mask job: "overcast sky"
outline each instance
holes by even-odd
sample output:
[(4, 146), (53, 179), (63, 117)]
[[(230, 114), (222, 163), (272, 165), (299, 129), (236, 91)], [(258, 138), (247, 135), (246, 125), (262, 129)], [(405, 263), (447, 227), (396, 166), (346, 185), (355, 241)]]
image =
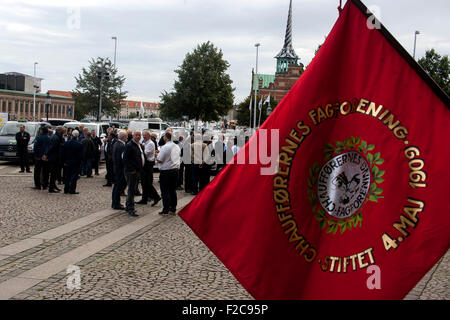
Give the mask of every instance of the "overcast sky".
[[(252, 69), (255, 65), (256, 55), (255, 43), (260, 42), (259, 73), (274, 74), (276, 63), (274, 57), (283, 46), (289, 0), (75, 0), (26, 0), (20, 1), (0, 0), (0, 73), (14, 71), (33, 75), (33, 63), (38, 61), (37, 76), (44, 78), (41, 90), (72, 90), (75, 86), (74, 78), (92, 57), (114, 57), (114, 41), (110, 38), (117, 35), (117, 65), (120, 73), (126, 77), (125, 89), (129, 92), (129, 99), (157, 102), (162, 91), (172, 89), (176, 75), (174, 71), (182, 62), (186, 53), (192, 51), (197, 45), (208, 40), (223, 51), (224, 57), (230, 64), (229, 72), (235, 88), (235, 102), (239, 103), (249, 94)], [(414, 0), (366, 0), (362, 1), (377, 14), (381, 21), (405, 48), (412, 54), (415, 29), (420, 31), (417, 41), (416, 57), (422, 57), (427, 49), (434, 48), (442, 55), (450, 55), (450, 0)], [(338, 17), (338, 0), (293, 0), (293, 45), (303, 64), (308, 66), (318, 45), (323, 42)]]

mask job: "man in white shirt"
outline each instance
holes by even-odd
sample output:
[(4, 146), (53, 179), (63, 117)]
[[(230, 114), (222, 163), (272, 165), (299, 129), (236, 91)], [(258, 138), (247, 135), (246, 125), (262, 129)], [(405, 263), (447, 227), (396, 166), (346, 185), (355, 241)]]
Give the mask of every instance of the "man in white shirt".
[(165, 144), (161, 148), (156, 159), (160, 165), (160, 184), (163, 203), (163, 210), (159, 213), (164, 215), (170, 213), (175, 214), (176, 210), (177, 200), (176, 185), (177, 187), (178, 172), (180, 165), (180, 148), (172, 142), (172, 135), (170, 132), (166, 132), (163, 137)]
[(155, 162), (155, 145), (151, 139), (151, 134), (147, 131), (143, 131), (142, 135), (143, 137), (144, 152), (145, 158), (145, 163), (142, 171), (142, 175), (141, 179), (143, 191), (141, 200), (136, 204), (147, 204), (149, 198), (154, 200), (152, 206), (154, 206), (162, 199), (153, 185), (153, 169)]

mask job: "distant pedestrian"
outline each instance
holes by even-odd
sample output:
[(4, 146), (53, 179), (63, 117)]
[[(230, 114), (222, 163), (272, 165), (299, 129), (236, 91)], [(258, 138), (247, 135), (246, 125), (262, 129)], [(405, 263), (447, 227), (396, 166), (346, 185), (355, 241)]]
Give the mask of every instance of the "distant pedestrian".
[(123, 159), (124, 161), (124, 166), (125, 176), (127, 181), (128, 191), (126, 202), (126, 210), (130, 216), (137, 216), (134, 206), (135, 205), (134, 200), (135, 191), (137, 182), (142, 170), (143, 166), (145, 162), (145, 158), (144, 153), (140, 146), (139, 142), (141, 138), (141, 133), (139, 130), (135, 130), (132, 140), (127, 143), (125, 147)]
[(81, 143), (83, 147), (83, 160), (85, 167), (85, 173), (87, 178), (92, 178), (92, 163), (96, 155), (96, 148), (92, 140), (91, 132), (87, 131), (89, 132), (86, 132), (86, 137)]
[(56, 185), (57, 175), (57, 171), (60, 165), (61, 150), (62, 140), (63, 142), (62, 133), (63, 131), (61, 126), (58, 126), (55, 131), (55, 134), (51, 136), (50, 141), (47, 148), (42, 157), (42, 159), (48, 161), (48, 165), (50, 176), (49, 189), (49, 193), (57, 193), (61, 191)]
[(64, 166), (65, 170), (64, 191), (65, 194), (79, 194), (76, 192), (77, 182), (79, 176), (82, 158), (83, 156), (83, 145), (79, 142), (77, 140), (79, 133), (76, 129), (72, 133), (73, 138), (66, 142), (63, 146), (62, 159)]
[(121, 194), (123, 193), (127, 185), (124, 171), (124, 167), (123, 154), (125, 150), (125, 146), (128, 136), (127, 132), (121, 131), (118, 135), (118, 140), (113, 147), (112, 158), (114, 174), (114, 186), (112, 192), (112, 208), (116, 210), (125, 210), (125, 207), (121, 204), (120, 199)]
[(151, 135), (149, 131), (144, 131), (142, 135), (143, 135), (143, 140), (145, 159), (145, 163), (142, 172), (141, 181), (143, 190), (142, 195), (142, 199), (136, 204), (147, 204), (149, 199), (153, 199), (153, 203), (152, 206), (155, 206), (161, 199), (161, 198), (153, 185), (154, 176), (153, 178), (153, 169), (155, 162), (155, 145), (151, 139)]
[(95, 172), (95, 175), (99, 175), (99, 166), (101, 150), (102, 142), (100, 138), (96, 135), (96, 131), (92, 129), (91, 133), (93, 142), (96, 150), (95, 155), (93, 159), (93, 164), (92, 166)]
[(15, 137), (16, 139), (17, 149), (17, 153), (19, 157), (20, 161), (21, 173), (25, 172), (25, 167), (27, 173), (31, 173), (30, 168), (28, 162), (28, 145), (30, 141), (30, 135), (29, 133), (25, 131), (25, 126), (20, 124), (20, 128)]
[(114, 146), (117, 141), (117, 136), (114, 130), (111, 130), (107, 138), (107, 142), (105, 146), (105, 153), (106, 171), (107, 169), (106, 178), (107, 182), (106, 183), (103, 187), (110, 187), (112, 186), (115, 179), (114, 174), (113, 154)]
[(48, 162), (43, 159), (46, 150), (50, 142), (50, 139), (48, 135), (48, 128), (43, 126), (40, 130), (40, 135), (35, 139), (34, 144), (34, 161), (35, 159), (34, 177), (35, 189), (39, 190), (42, 188), (43, 190), (47, 189), (48, 185), (49, 174), (48, 169)]
[(160, 185), (163, 203), (163, 210), (159, 214), (164, 215), (170, 213), (175, 214), (177, 203), (177, 194), (176, 190), (178, 177), (178, 172), (180, 165), (180, 148), (172, 142), (172, 135), (170, 132), (166, 132), (163, 137), (165, 142), (157, 156), (157, 160), (160, 165)]

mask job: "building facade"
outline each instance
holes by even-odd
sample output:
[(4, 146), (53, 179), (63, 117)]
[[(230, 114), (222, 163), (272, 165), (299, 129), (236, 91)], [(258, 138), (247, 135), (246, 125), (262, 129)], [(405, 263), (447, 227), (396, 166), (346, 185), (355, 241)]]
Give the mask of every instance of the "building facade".
[[(153, 117), (159, 117), (159, 103), (149, 102), (145, 102), (129, 100), (123, 100), (121, 106), (120, 118), (129, 119), (131, 114), (133, 116), (146, 118)], [(141, 116), (141, 102), (144, 109), (144, 114)]]
[(50, 105), (46, 105), (47, 95), (46, 93), (36, 93), (35, 104), (33, 102), (33, 93), (30, 92), (0, 89), (0, 112), (8, 113), (9, 120), (15, 120), (24, 119), (32, 122), (34, 115), (37, 122), (38, 120), (49, 118), (56, 118), (73, 119), (74, 109), (74, 100), (70, 97), (53, 94), (50, 93), (51, 103)]
[(278, 102), (280, 102), (292, 87), (304, 71), (304, 65), (298, 62), (299, 58), (293, 49), (292, 40), (292, 0), (290, 2), (286, 31), (284, 45), (280, 52), (274, 57), (277, 61), (275, 74), (260, 74), (256, 75), (252, 70), (252, 94), (256, 89), (259, 94), (265, 98), (270, 95), (272, 97)]

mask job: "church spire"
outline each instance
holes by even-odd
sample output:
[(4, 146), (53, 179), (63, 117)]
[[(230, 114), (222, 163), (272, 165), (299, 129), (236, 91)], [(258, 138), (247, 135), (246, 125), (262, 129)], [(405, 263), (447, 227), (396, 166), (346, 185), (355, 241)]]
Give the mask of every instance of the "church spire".
[(284, 45), (280, 52), (279, 52), (275, 58), (277, 59), (277, 73), (282, 73), (287, 71), (287, 67), (289, 63), (297, 64), (298, 59), (299, 59), (293, 48), (292, 43), (292, 0), (290, 0), (289, 10), (287, 23), (286, 30)]

